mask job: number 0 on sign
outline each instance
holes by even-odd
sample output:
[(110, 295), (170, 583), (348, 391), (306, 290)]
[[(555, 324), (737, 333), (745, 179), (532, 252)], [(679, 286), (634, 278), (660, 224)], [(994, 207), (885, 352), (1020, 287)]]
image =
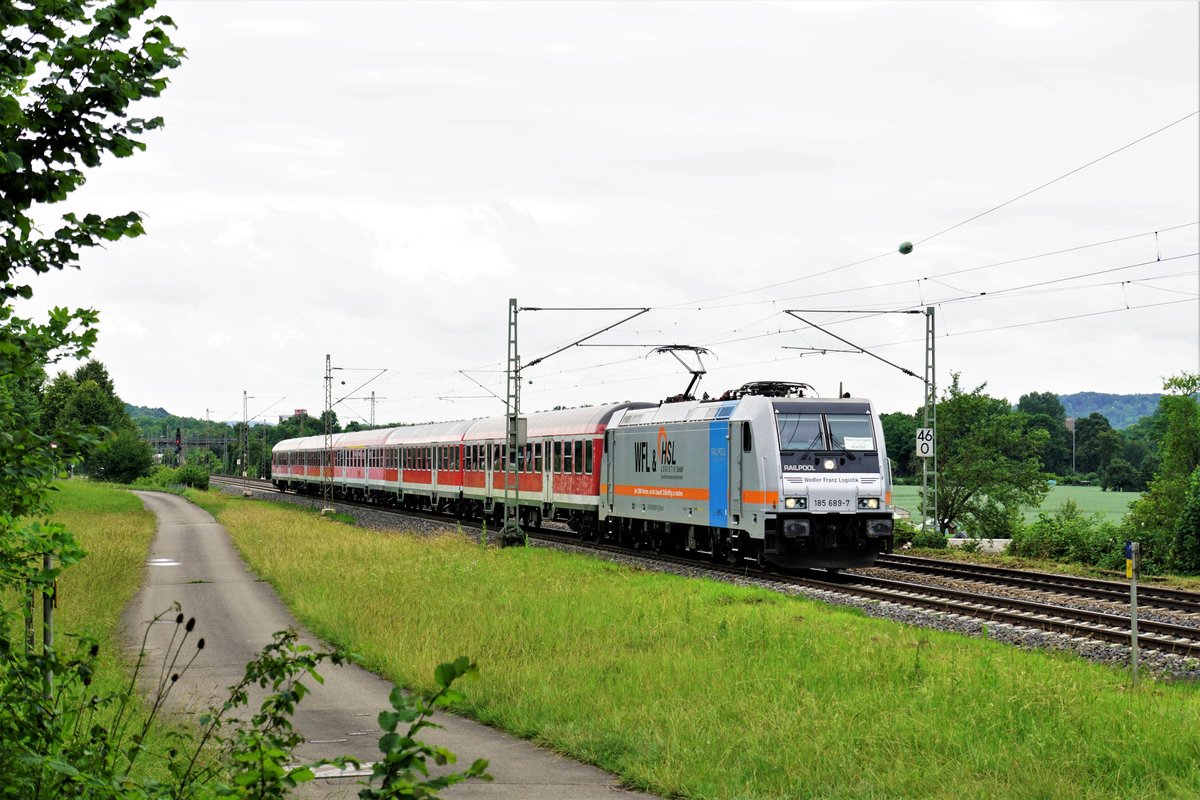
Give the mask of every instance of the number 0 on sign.
[(916, 432), (916, 456), (924, 458), (932, 457), (934, 452), (934, 437), (932, 428), (919, 428)]

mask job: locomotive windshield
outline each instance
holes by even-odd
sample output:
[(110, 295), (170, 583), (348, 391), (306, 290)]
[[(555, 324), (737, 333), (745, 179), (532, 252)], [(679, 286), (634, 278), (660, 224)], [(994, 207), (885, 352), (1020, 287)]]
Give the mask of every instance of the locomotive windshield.
[(820, 414), (778, 413), (776, 417), (781, 450), (805, 450), (826, 449)]
[(781, 451), (807, 451), (822, 450), (871, 451), (876, 449), (872, 421), (869, 414), (776, 413), (776, 418)]
[(828, 414), (827, 419), (830, 433), (833, 439), (834, 446), (853, 451), (866, 451), (875, 449), (871, 417), (864, 415), (842, 415)]

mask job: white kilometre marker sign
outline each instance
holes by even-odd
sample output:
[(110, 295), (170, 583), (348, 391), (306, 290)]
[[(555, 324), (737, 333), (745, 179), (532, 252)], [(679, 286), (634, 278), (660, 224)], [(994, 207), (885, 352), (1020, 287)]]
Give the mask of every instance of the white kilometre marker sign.
[(932, 457), (934, 452), (934, 436), (932, 428), (918, 428), (916, 431), (916, 456), (926, 458)]

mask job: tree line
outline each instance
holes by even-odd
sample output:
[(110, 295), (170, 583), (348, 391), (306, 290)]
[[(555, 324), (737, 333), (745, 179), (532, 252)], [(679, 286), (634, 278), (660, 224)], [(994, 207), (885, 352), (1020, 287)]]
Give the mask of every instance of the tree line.
[[(1010, 425), (1026, 430), (1041, 430), (1046, 436), (1026, 440), (1025, 445), (1035, 452), (1041, 471), (1062, 484), (1100, 485), (1104, 490), (1127, 491), (1145, 491), (1158, 468), (1158, 441), (1161, 437), (1163, 406), (1124, 429), (1115, 429), (1103, 414), (1094, 411), (1086, 417), (1068, 418), (1063, 404), (1053, 392), (1032, 392), (1021, 396), (1015, 407), (1003, 408), (1007, 401), (997, 398), (995, 412)], [(920, 476), (922, 467), (915, 455), (915, 430), (922, 426), (923, 410), (919, 409), (913, 413), (898, 412), (881, 415), (889, 455), (892, 459), (895, 475), (903, 480)], [(939, 403), (939, 429), (946, 412)]]
[[(956, 372), (937, 405), (936, 534), (923, 543), (936, 545), (942, 535), (960, 525), (981, 538), (1011, 538), (1013, 552), (1094, 563), (1116, 563), (1123, 539), (1142, 540), (1144, 559), (1149, 568), (1194, 573), (1200, 572), (1200, 374), (1185, 373), (1166, 379), (1155, 412), (1123, 430), (1115, 430), (1101, 413), (1074, 419), (1074, 431), (1070, 430), (1062, 403), (1051, 392), (1034, 392), (1021, 396), (1016, 406), (986, 393), (986, 384), (968, 390)], [(1053, 482), (1098, 484), (1104, 489), (1142, 492), (1121, 524), (1114, 526), (1069, 507), (1060, 515), (1043, 515), (1033, 527), (1022, 524), (1021, 508), (1040, 505)], [(881, 415), (885, 439), (897, 479), (915, 481), (924, 467), (915, 452), (915, 434), (924, 416), (921, 411)]]

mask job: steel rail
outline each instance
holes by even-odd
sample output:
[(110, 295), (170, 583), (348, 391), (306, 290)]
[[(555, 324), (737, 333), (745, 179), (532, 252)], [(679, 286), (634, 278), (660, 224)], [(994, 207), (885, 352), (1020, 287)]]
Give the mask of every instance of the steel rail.
[[(913, 572), (974, 580), (982, 580), (1020, 587), (1128, 603), (1129, 585), (1123, 582), (982, 565), (903, 555), (892, 554), (877, 558), (875, 566)], [(1200, 593), (1142, 584), (1138, 590), (1139, 602), (1161, 608), (1200, 614)]]

